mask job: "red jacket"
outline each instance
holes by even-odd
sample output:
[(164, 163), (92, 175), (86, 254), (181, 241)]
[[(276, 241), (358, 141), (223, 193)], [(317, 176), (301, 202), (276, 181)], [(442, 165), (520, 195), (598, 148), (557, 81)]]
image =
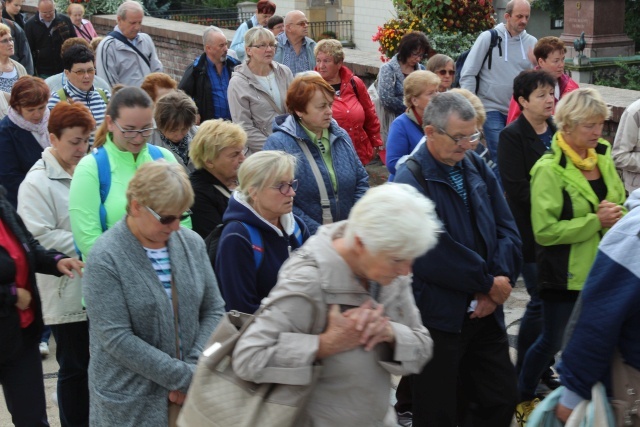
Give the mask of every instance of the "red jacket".
[[(367, 88), (362, 80), (356, 76), (347, 67), (342, 66), (339, 72), (341, 80), (340, 94), (335, 97), (333, 107), (333, 117), (337, 122), (348, 134), (363, 165), (368, 164), (374, 155), (374, 147), (381, 147), (383, 143), (380, 134), (380, 124), (376, 114), (375, 107), (369, 96)], [(354, 93), (354, 83), (358, 93)]]
[[(579, 85), (572, 78), (565, 74), (563, 74), (558, 80), (559, 89), (560, 93), (560, 99), (568, 93), (579, 88)], [(519, 105), (516, 100), (512, 96), (507, 117), (506, 125), (516, 120), (520, 116), (521, 112)], [(559, 100), (559, 99), (555, 99), (554, 106)]]

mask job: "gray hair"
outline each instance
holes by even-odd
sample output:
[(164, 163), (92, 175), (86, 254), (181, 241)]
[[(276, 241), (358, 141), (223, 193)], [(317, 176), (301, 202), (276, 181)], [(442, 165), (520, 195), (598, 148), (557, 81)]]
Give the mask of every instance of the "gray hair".
[(131, 11), (136, 10), (144, 12), (144, 8), (142, 6), (138, 1), (134, 0), (127, 0), (120, 5), (117, 10), (116, 15), (121, 19), (125, 19), (127, 11)]
[(212, 33), (219, 33), (224, 35), (224, 32), (219, 28), (215, 26), (210, 26), (205, 29), (205, 30), (203, 34), (203, 45), (206, 46), (208, 41), (209, 35)]
[[(350, 212), (344, 234), (345, 244), (349, 247), (353, 247), (356, 236), (360, 239), (366, 248), (373, 254), (385, 253), (392, 257), (404, 260), (412, 260), (422, 255), (435, 246), (441, 227), (436, 215), (434, 203), (409, 184), (387, 183), (368, 190), (362, 198), (357, 201)], [(393, 232), (388, 231), (393, 228)]]
[(238, 178), (239, 184), (237, 189), (249, 202), (253, 194), (269, 186), (275, 185), (286, 176), (293, 176), (294, 174), (297, 161), (294, 156), (283, 151), (273, 150), (268, 150), (259, 152), (253, 154), (244, 161), (238, 171)]
[(446, 92), (439, 94), (431, 99), (423, 115), (423, 126), (431, 125), (441, 129), (446, 129), (450, 116), (455, 115), (463, 121), (476, 121), (476, 111), (470, 102), (462, 95), (458, 93)]
[(245, 43), (245, 48), (250, 47), (261, 41), (266, 41), (271, 43), (275, 43), (276, 41), (275, 37), (271, 31), (266, 28), (260, 27), (253, 27), (245, 33), (244, 39)]
[(512, 15), (516, 4), (520, 3), (529, 5), (530, 7), (530, 1), (526, 0), (511, 0), (506, 4), (505, 13), (506, 14)]

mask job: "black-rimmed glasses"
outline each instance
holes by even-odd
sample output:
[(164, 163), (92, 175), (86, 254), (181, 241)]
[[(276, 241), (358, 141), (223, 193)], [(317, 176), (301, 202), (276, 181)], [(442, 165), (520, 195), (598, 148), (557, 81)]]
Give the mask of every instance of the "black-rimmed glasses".
[(296, 179), (288, 183), (283, 183), (279, 185), (275, 186), (271, 186), (271, 188), (278, 189), (281, 194), (284, 195), (288, 195), (290, 187), (294, 192), (297, 191), (299, 181)]
[(124, 137), (128, 139), (133, 139), (137, 137), (138, 135), (142, 135), (144, 137), (148, 137), (152, 134), (155, 129), (155, 127), (137, 130), (126, 130), (122, 129), (120, 125), (118, 124), (116, 120), (113, 120), (113, 122), (119, 130), (121, 132), (122, 132)]

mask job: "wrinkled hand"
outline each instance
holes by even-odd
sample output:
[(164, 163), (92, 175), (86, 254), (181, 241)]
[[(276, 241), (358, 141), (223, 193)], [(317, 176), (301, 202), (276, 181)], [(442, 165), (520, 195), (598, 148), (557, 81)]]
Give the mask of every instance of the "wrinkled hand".
[(186, 398), (186, 393), (183, 393), (177, 390), (174, 390), (170, 391), (169, 396), (168, 398), (170, 402), (175, 403), (182, 406)]
[(470, 316), (471, 319), (478, 318), (482, 318), (487, 316), (493, 313), (497, 307), (497, 304), (487, 295), (480, 293), (475, 294), (475, 298), (477, 301), (476, 309), (474, 311)]
[(21, 310), (25, 310), (29, 307), (32, 300), (31, 292), (23, 288), (17, 288), (16, 291), (17, 298), (17, 302), (15, 304), (16, 307)]
[(338, 305), (331, 305), (327, 318), (327, 324), (325, 332), (319, 334), (319, 346), (316, 358), (322, 359), (338, 353), (350, 350), (360, 346), (360, 339), (362, 332), (356, 329), (356, 321), (342, 314)]
[(495, 276), (493, 284), (488, 294), (488, 295), (495, 304), (502, 305), (508, 299), (512, 290), (512, 287), (509, 280), (506, 276)]
[(609, 228), (613, 226), (622, 216), (622, 207), (612, 202), (606, 201), (608, 200), (603, 200), (598, 207), (597, 216), (600, 221), (603, 228)]
[(73, 270), (77, 271), (77, 272), (81, 278), (83, 274), (82, 270), (84, 263), (76, 258), (64, 258), (59, 260), (57, 264), (57, 268), (61, 273), (66, 275), (73, 279), (74, 277)]
[(556, 407), (555, 413), (557, 418), (563, 423), (567, 423), (566, 422), (570, 416), (573, 411), (573, 410), (566, 407), (565, 406), (558, 403)]
[(357, 330), (362, 332), (360, 338), (360, 344), (365, 346), (365, 350), (369, 351), (381, 342), (386, 342), (393, 343), (395, 339), (394, 331), (389, 322), (389, 318), (384, 315), (384, 306), (380, 304), (373, 308), (374, 304), (372, 300), (368, 300), (359, 307), (345, 311), (343, 315), (355, 321)]

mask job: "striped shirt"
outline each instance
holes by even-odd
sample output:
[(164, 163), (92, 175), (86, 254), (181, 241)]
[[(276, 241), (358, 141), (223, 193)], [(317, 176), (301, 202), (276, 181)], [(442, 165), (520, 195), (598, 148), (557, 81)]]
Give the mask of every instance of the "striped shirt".
[(150, 249), (145, 247), (146, 254), (152, 265), (170, 300), (172, 299), (171, 288), (171, 268), (169, 255), (167, 247), (159, 249)]
[(465, 186), (463, 170), (460, 166), (457, 165), (450, 168), (448, 173), (450, 182), (456, 191), (462, 198), (467, 210), (469, 209), (467, 194)]

